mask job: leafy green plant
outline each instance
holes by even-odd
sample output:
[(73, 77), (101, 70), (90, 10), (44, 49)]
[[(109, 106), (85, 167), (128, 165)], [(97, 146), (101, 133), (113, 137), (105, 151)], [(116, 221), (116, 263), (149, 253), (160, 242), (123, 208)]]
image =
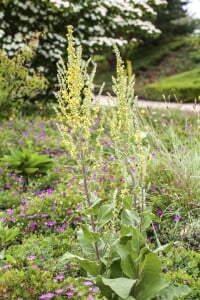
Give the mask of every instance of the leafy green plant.
[(199, 266), (200, 254), (192, 250), (185, 248), (180, 244), (178, 244), (167, 252), (165, 256), (162, 257), (162, 266), (165, 271), (165, 275), (166, 279), (171, 280), (175, 284), (187, 284), (191, 289), (190, 293), (185, 297), (182, 298), (189, 300), (195, 299), (193, 300), (199, 299), (200, 293), (200, 270)]
[(2, 159), (1, 157), (1, 162), (7, 165), (7, 167), (23, 177), (24, 181), (24, 188), (27, 188), (30, 179), (40, 174), (41, 175), (45, 175), (54, 164), (54, 161), (48, 156), (44, 154), (32, 153), (31, 149), (27, 149), (23, 148), (25, 149), (19, 150), (10, 149), (10, 155), (5, 155)]
[(27, 46), (17, 52), (17, 53), (13, 58), (9, 58), (1, 49), (0, 52), (0, 106), (1, 116), (7, 118), (10, 116), (19, 112), (23, 105), (24, 101), (30, 101), (30, 98), (34, 98), (40, 90), (45, 90), (47, 85), (46, 79), (35, 73), (36, 74), (31, 75), (27, 66), (30, 62), (33, 56), (33, 48)]
[(17, 228), (8, 228), (8, 226), (4, 226), (1, 221), (0, 224), (0, 251), (1, 251), (10, 245), (16, 238), (19, 234), (19, 229)]
[[(68, 50), (69, 58), (67, 71), (64, 65), (59, 64), (59, 70), (58, 77), (60, 85), (60, 89), (57, 95), (59, 102), (58, 117), (63, 122), (60, 126), (64, 141), (72, 157), (78, 157), (80, 174), (82, 179), (83, 195), (86, 201), (84, 212), (84, 224), (80, 225), (80, 229), (77, 234), (81, 255), (66, 253), (60, 261), (76, 261), (85, 272), (85, 276), (99, 286), (101, 295), (105, 299), (113, 300), (122, 299), (133, 299), (140, 300), (163, 299), (172, 300), (189, 292), (189, 288), (180, 286), (174, 286), (164, 280), (162, 275), (160, 262), (158, 253), (167, 249), (171, 245), (161, 246), (157, 237), (158, 248), (153, 250), (148, 246), (146, 231), (152, 224), (152, 214), (146, 204), (145, 189), (145, 180), (147, 164), (149, 157), (149, 148), (145, 141), (146, 133), (141, 125), (133, 91), (134, 77), (126, 71), (117, 48), (115, 47), (117, 62), (117, 76), (113, 80), (113, 90), (117, 97), (117, 106), (107, 114), (103, 111), (103, 119), (110, 134), (106, 136), (112, 146), (102, 149), (96, 147), (94, 153), (89, 152), (91, 134), (90, 127), (93, 123), (92, 114), (92, 109), (98, 111), (98, 107), (92, 108), (91, 103), (91, 82), (93, 78), (93, 72), (90, 77), (85, 76), (86, 72), (81, 60), (81, 50), (75, 51), (72, 29), (69, 26), (68, 41)], [(122, 171), (125, 188), (119, 192), (115, 189), (111, 198), (104, 202), (93, 192), (93, 188), (88, 179), (94, 169), (98, 171), (98, 163), (102, 161), (106, 151), (110, 151), (115, 158)], [(85, 81), (89, 77), (89, 83), (83, 93), (86, 97), (80, 105), (82, 90)], [(102, 138), (101, 131), (95, 136), (95, 145)], [(137, 160), (137, 166), (132, 164), (133, 160)], [(133, 166), (137, 169), (133, 173)]]

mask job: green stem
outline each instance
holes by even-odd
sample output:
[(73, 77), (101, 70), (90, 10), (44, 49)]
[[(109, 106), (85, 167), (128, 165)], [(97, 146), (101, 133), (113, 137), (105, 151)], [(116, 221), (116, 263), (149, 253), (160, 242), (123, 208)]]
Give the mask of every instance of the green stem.
[[(84, 177), (84, 188), (86, 196), (87, 204), (89, 208), (91, 205), (91, 200), (89, 191), (88, 186), (87, 178), (87, 174), (85, 166), (85, 161), (83, 149), (80, 146), (82, 168), (82, 173)], [(96, 228), (94, 216), (92, 215), (90, 215), (91, 225), (93, 232), (96, 232)], [(94, 243), (96, 258), (99, 262), (100, 259), (100, 256), (97, 242)]]

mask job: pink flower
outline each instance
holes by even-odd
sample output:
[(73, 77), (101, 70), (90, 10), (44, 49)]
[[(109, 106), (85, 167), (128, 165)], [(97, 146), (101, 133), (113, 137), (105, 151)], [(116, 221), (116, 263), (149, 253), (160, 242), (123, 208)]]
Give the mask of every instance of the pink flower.
[(87, 281), (85, 282), (82, 283), (86, 286), (90, 286), (94, 284), (93, 283), (89, 281)]
[(48, 294), (44, 294), (39, 297), (39, 299), (51, 299), (55, 296), (54, 295), (53, 293), (46, 293)]
[(33, 255), (32, 255), (28, 257), (27, 256), (27, 260), (31, 261), (36, 259), (37, 257)]

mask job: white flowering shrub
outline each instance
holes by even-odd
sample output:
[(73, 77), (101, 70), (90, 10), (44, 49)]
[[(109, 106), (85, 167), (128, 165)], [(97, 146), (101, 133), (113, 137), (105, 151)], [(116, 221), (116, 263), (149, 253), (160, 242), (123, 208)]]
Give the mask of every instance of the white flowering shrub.
[(96, 52), (105, 51), (106, 48), (112, 46), (115, 42), (119, 47), (139, 40), (148, 35), (150, 36), (158, 34), (159, 31), (153, 24), (156, 17), (158, 6), (165, 4), (165, 0), (67, 0), (0, 0), (0, 48), (6, 51), (9, 56), (13, 56), (16, 50), (18, 49), (31, 38), (31, 33), (37, 31), (42, 32), (42, 36), (37, 51), (37, 57), (35, 61), (35, 66), (39, 67), (42, 72), (52, 72), (60, 55), (61, 55), (66, 47), (66, 41), (65, 37), (67, 24), (73, 25), (77, 42), (82, 44), (86, 52), (90, 54)]

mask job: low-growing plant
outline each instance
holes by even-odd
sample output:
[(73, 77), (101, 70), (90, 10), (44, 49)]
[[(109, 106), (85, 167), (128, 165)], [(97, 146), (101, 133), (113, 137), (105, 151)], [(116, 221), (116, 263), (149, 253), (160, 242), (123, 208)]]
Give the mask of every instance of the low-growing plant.
[(33, 153), (31, 149), (25, 149), (25, 148), (21, 150), (10, 149), (10, 155), (5, 155), (2, 159), (1, 157), (1, 162), (5, 164), (10, 169), (16, 173), (22, 176), (24, 180), (24, 188), (26, 189), (29, 183), (31, 178), (36, 176), (39, 175), (45, 175), (54, 164), (54, 161), (47, 155), (43, 154)]
[(38, 93), (46, 89), (47, 85), (47, 81), (39, 75), (35, 73), (31, 75), (27, 66), (31, 60), (33, 56), (33, 44), (32, 47), (27, 46), (17, 52), (17, 53), (13, 58), (9, 58), (1, 49), (0, 52), (0, 106), (1, 116), (7, 118), (12, 116), (19, 112), (23, 105), (24, 101), (30, 101), (30, 99), (35, 97)]
[(0, 223), (0, 251), (7, 248), (14, 240), (15, 242), (16, 237), (18, 236), (20, 232), (18, 228), (8, 228), (8, 226), (4, 226), (4, 225), (1, 221)]

